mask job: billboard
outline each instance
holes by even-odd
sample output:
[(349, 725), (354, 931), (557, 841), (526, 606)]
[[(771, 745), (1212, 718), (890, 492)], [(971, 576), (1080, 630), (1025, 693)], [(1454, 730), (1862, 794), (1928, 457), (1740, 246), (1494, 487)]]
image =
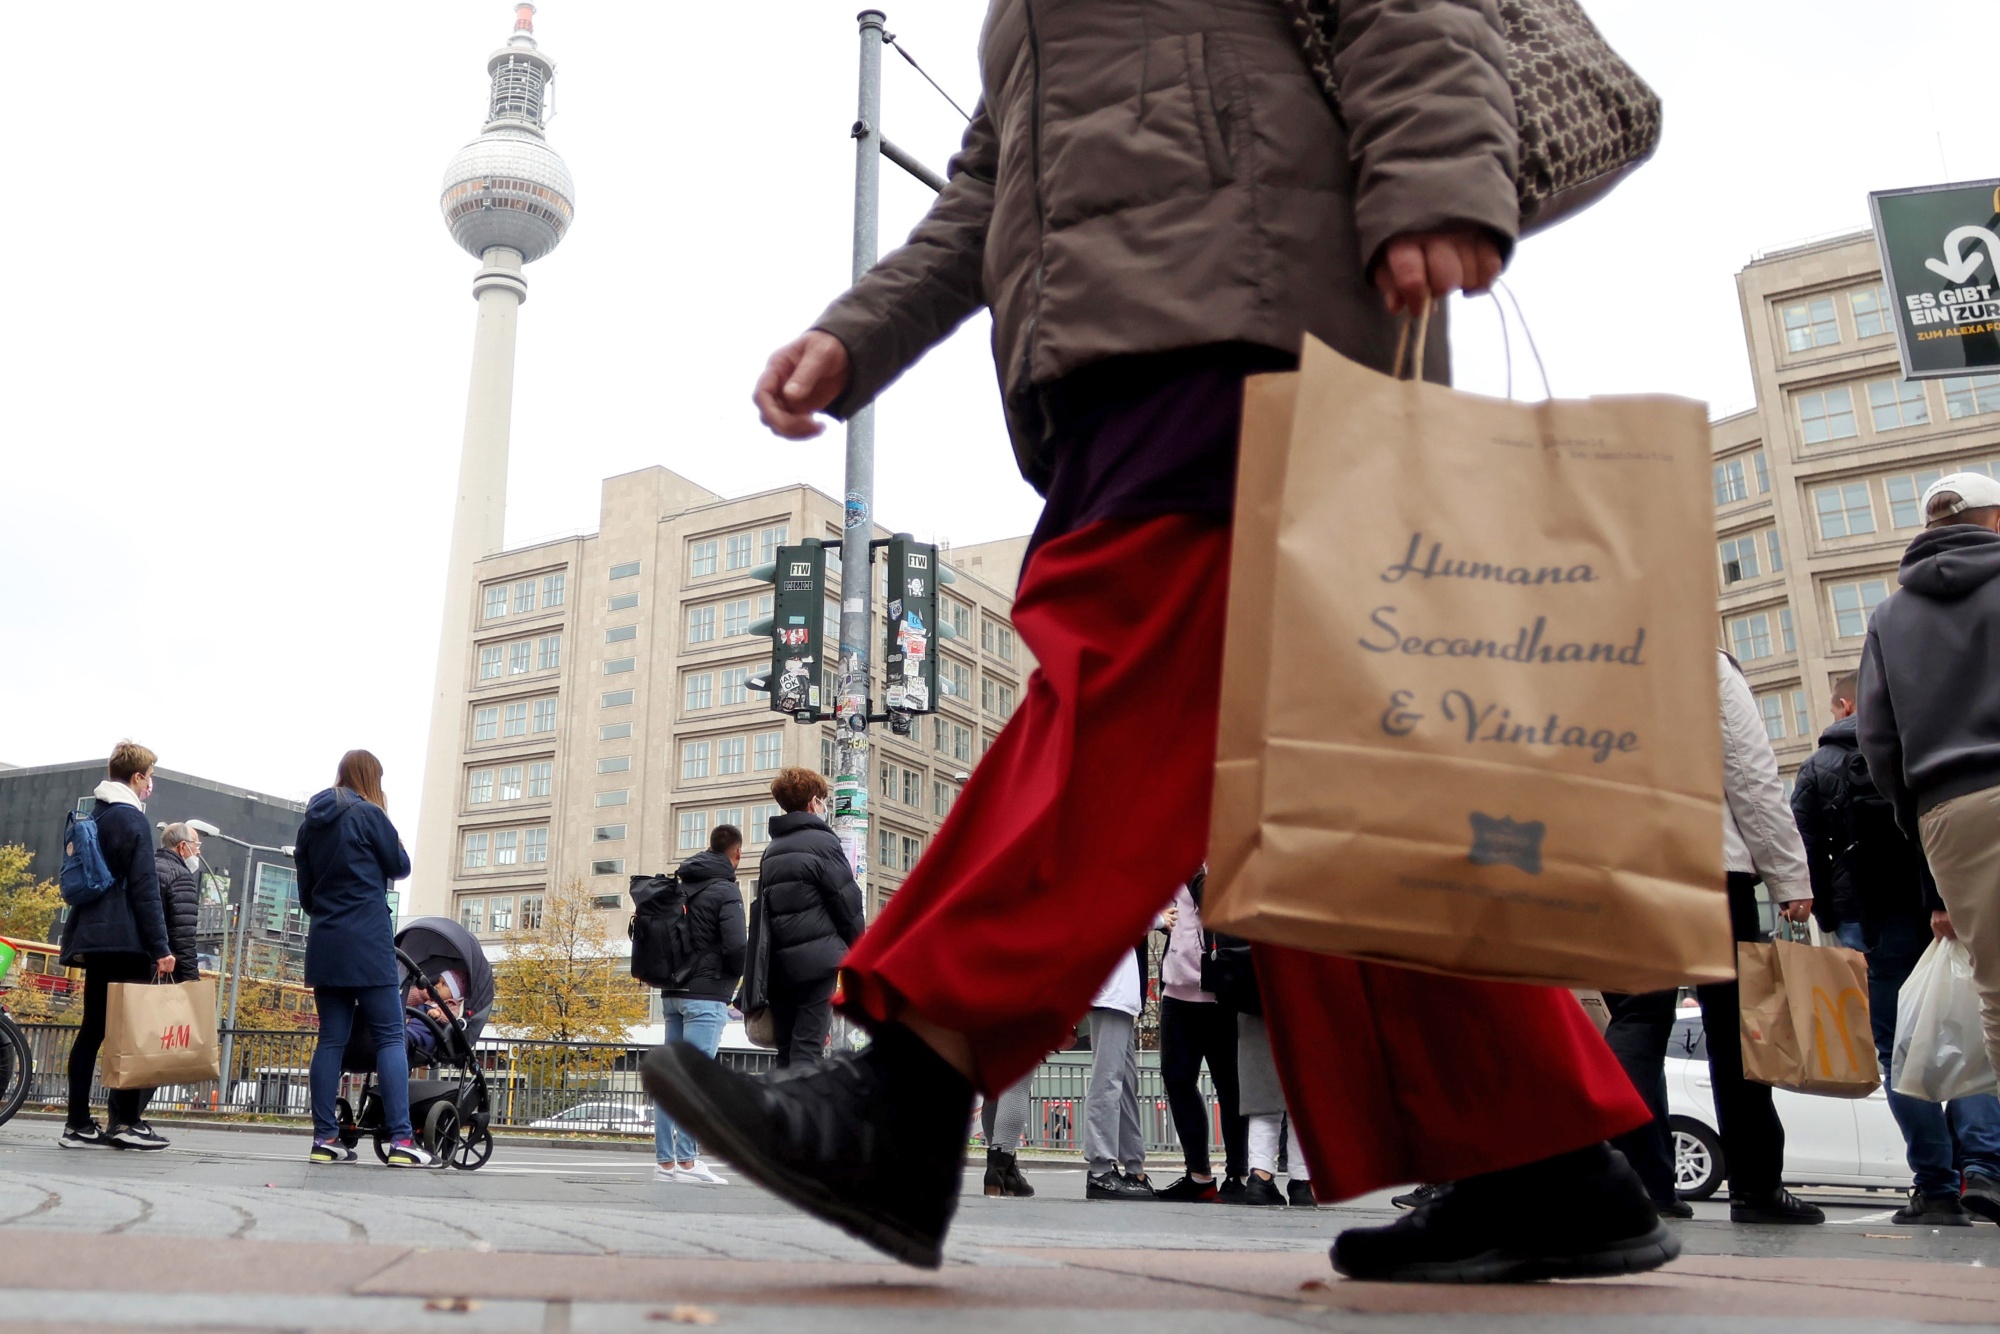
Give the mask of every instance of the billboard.
[(1870, 206), (1892, 307), (1904, 374), (1914, 380), (2000, 371), (2000, 179), (1870, 193)]

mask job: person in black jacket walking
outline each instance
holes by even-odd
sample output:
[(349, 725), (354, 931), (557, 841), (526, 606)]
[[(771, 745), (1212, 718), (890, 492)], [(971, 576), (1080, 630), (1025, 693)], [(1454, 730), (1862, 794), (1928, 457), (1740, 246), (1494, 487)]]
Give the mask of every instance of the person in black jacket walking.
[[(685, 986), (661, 992), (665, 1042), (687, 1042), (713, 1058), (728, 1020), (729, 1003), (743, 974), (746, 946), (745, 910), (736, 875), (744, 841), (739, 828), (723, 823), (711, 832), (708, 849), (685, 860), (675, 873), (685, 892), (684, 904), (696, 959)], [(656, 1142), (656, 1180), (716, 1185), (729, 1184), (699, 1160), (696, 1138), (678, 1125), (664, 1109), (654, 1107)]]
[(813, 770), (795, 767), (784, 770), (772, 784), (772, 796), (784, 812), (770, 821), (771, 842), (763, 854), (759, 884), (765, 930), (770, 938), (770, 1004), (777, 1035), (777, 1065), (820, 1060), (831, 1024), (831, 999), (840, 960), (864, 929), (862, 896), (839, 840), (823, 819), (830, 789), (822, 776)]
[(403, 993), (388, 899), (390, 882), (410, 875), (410, 860), (386, 811), (379, 759), (363, 749), (342, 756), (334, 786), (313, 796), (297, 835), (294, 852), (301, 906), (311, 920), (306, 946), (305, 981), (314, 988), (320, 1036), (309, 1068), (314, 1141), (308, 1160), (315, 1163), (350, 1162), (356, 1154), (340, 1142), (336, 1105), (343, 1060), (358, 1019), (367, 1026), (391, 1142), (386, 1162), (393, 1167), (429, 1166), (430, 1155), (415, 1143), (409, 1108)]
[(200, 896), (197, 874), (200, 845), (200, 835), (185, 823), (172, 823), (162, 830), (161, 843), (154, 855), (170, 949), (176, 961), (172, 980), (178, 984), (199, 980), (199, 963), (195, 946)]
[(168, 1144), (142, 1118), (152, 1090), (111, 1090), (107, 1096), (108, 1128), (101, 1128), (89, 1112), (92, 1075), (105, 1033), (110, 985), (173, 975), (177, 961), (170, 948), (144, 803), (152, 791), (155, 753), (128, 740), (118, 744), (109, 760), (107, 779), (95, 788), (93, 812), (102, 856), (114, 879), (111, 887), (93, 901), (71, 907), (62, 929), (60, 960), (63, 965), (82, 968), (85, 974), (84, 1013), (70, 1052), (67, 1122), (58, 1142), (65, 1149), (99, 1145), (142, 1150), (163, 1150)]

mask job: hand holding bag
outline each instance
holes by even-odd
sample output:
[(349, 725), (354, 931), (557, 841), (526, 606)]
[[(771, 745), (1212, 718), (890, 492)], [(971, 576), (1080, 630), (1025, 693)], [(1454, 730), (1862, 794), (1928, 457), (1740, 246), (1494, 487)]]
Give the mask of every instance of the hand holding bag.
[(2000, 1085), (1985, 1052), (1980, 1000), (1973, 985), (1971, 957), (1967, 946), (1960, 940), (1933, 939), (1899, 991), (1896, 1028), (1891, 1065), (1891, 1087), (1898, 1093), (1938, 1103), (2000, 1091)]
[(1739, 943), (1740, 1040), (1745, 1078), (1753, 1081), (1807, 1093), (1849, 1098), (1863, 1098), (1880, 1086), (1881, 1076), (1873, 1041), (1868, 1002), (1865, 956), (1855, 950), (1778, 941)]
[(107, 989), (106, 1031), (100, 1054), (101, 1082), (109, 1089), (146, 1089), (218, 1079), (220, 1074), (220, 1049), (216, 1027), (216, 983), (212, 978), (189, 982), (112, 983)]

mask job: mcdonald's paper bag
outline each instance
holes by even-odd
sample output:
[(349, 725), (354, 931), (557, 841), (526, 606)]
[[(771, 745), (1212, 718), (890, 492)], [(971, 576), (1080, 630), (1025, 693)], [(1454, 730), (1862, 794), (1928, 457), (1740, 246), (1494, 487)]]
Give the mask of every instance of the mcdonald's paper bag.
[(1723, 892), (1720, 723), (1716, 680), (1710, 434), (1701, 404), (1658, 396), (1519, 404), (1388, 378), (1308, 340), (1299, 373), (1254, 377), (1247, 386), (1238, 481), (1205, 923), (1255, 940), (1469, 976), (1633, 993), (1731, 977), (1735, 963)]
[(1786, 941), (1738, 944), (1741, 1048), (1746, 1079), (1803, 1092), (1850, 1098), (1864, 1098), (1881, 1084), (1881, 1076), (1870, 1023), (1865, 958), (1860, 952), (1838, 947), (1818, 947)]
[(100, 1053), (101, 1079), (106, 1088), (131, 1089), (218, 1079), (220, 1056), (216, 1020), (216, 983), (210, 979), (176, 984), (144, 983), (113, 984), (109, 987), (105, 1038)]

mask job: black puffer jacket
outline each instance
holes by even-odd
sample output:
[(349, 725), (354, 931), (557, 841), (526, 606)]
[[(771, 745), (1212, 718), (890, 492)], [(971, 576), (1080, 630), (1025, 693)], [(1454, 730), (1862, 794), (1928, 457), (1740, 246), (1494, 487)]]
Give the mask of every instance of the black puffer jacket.
[(1833, 723), (1821, 733), (1819, 748), (1798, 770), (1791, 806), (1806, 848), (1814, 895), (1814, 916), (1825, 930), (1846, 922), (1870, 923), (1927, 916), (1934, 907), (1942, 909), (1921, 847), (1896, 826), (1892, 808), (1880, 794), (1857, 743), (1857, 719), (1853, 716)]
[(86, 904), (70, 908), (61, 930), (60, 961), (66, 966), (82, 966), (86, 957), (102, 955), (137, 955), (149, 960), (165, 957), (169, 949), (152, 851), (152, 831), (141, 807), (132, 803), (130, 790), (108, 781), (97, 787), (94, 811), (102, 856), (115, 879), (111, 889)]
[(758, 887), (770, 943), (773, 980), (797, 986), (831, 977), (849, 945), (861, 935), (864, 925), (862, 896), (836, 835), (820, 817), (803, 811), (780, 815), (770, 822), (772, 841), (764, 852)]
[(722, 854), (704, 850), (682, 863), (675, 874), (687, 891), (687, 909), (698, 959), (686, 986), (662, 994), (674, 997), (727, 1001), (733, 997), (744, 969), (746, 932), (745, 911), (734, 865)]
[(198, 981), (199, 971), (195, 942), (199, 902), (199, 889), (197, 877), (180, 857), (166, 848), (157, 848), (154, 857), (170, 949), (176, 960), (173, 980), (178, 983)]

